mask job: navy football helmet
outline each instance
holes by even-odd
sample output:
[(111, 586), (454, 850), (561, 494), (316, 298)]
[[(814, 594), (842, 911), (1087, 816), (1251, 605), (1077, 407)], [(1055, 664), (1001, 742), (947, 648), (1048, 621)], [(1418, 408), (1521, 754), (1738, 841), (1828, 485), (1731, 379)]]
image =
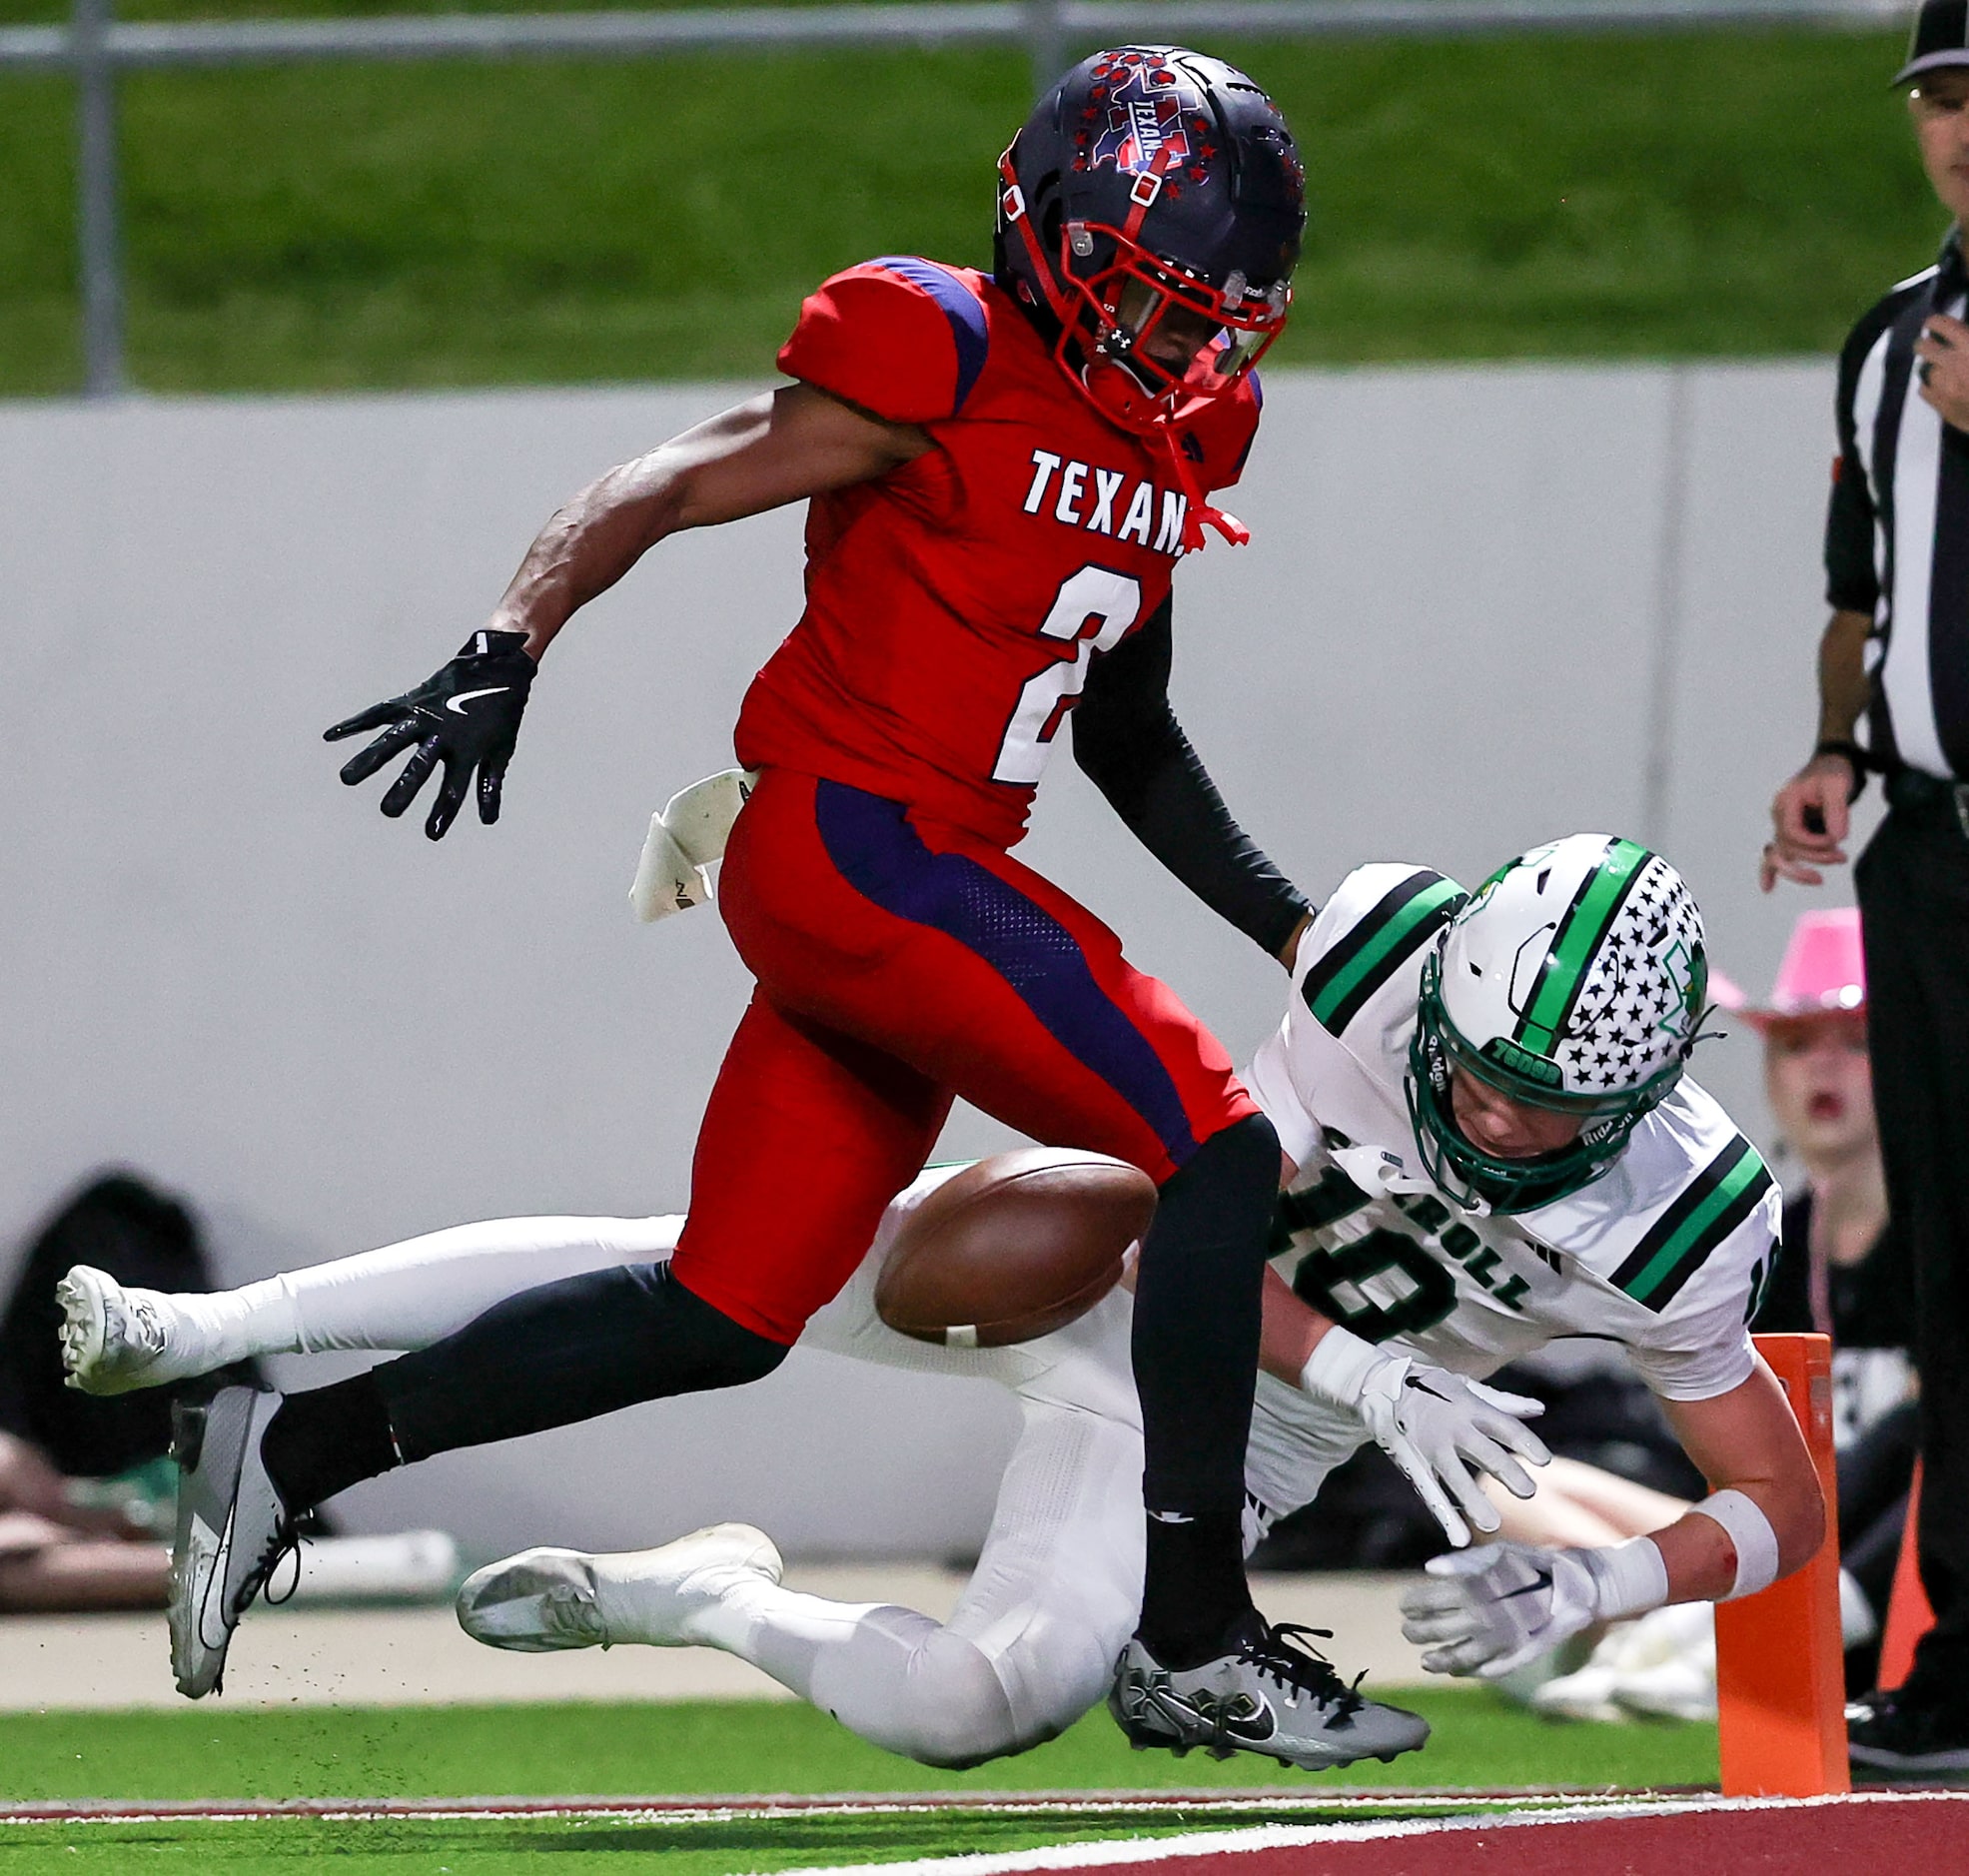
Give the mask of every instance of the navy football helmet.
[(1256, 83), (1225, 62), (1173, 45), (1131, 45), (1100, 52), (1074, 68), (1045, 96), (1000, 161), (995, 277), (1032, 315), (1070, 379), (1111, 419), (1137, 431), (1151, 431), (1232, 390), (1285, 325), (1306, 217), (1303, 167), (1282, 113)]

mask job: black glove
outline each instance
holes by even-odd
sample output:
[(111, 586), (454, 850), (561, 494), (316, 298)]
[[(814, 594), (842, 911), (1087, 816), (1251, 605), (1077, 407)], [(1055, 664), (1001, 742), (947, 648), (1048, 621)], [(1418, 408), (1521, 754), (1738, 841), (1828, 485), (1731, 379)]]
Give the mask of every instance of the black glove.
[(405, 748), (417, 747), (380, 802), (383, 814), (402, 816), (441, 760), (446, 774), (425, 826), (431, 840), (443, 838), (463, 805), (476, 767), (480, 818), (489, 826), (498, 818), (501, 786), (536, 665), (523, 648), (526, 636), (519, 631), (477, 631), (457, 656), (424, 683), (406, 693), (351, 716), (325, 731), (325, 740), (333, 741), (382, 727), (384, 732), (339, 771), (344, 784), (358, 785)]

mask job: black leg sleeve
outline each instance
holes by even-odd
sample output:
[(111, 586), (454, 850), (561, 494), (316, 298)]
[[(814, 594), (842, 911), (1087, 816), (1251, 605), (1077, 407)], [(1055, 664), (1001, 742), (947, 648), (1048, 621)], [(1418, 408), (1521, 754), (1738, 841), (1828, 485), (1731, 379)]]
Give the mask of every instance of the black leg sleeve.
[(379, 1413), (401, 1461), (413, 1461), (453, 1448), (514, 1437), (596, 1416), (657, 1398), (749, 1383), (774, 1371), (788, 1350), (731, 1321), (672, 1279), (667, 1263), (604, 1270), (544, 1285), (502, 1301), (449, 1338), (341, 1385), (290, 1397), (268, 1429), (266, 1453), (270, 1470), (288, 1508), (296, 1511), (388, 1466), (378, 1451)]
[(1240, 1537), (1247, 1446), (1260, 1343), (1263, 1274), (1282, 1158), (1276, 1132), (1263, 1116), (1253, 1116), (1210, 1138), (1164, 1187), (1140, 1261), (1133, 1329), (1133, 1363), (1142, 1407), (1146, 1453), (1144, 1488), (1150, 1538), (1141, 1635), (1165, 1665), (1182, 1664), (1182, 1657), (1207, 1658), (1219, 1638), (1249, 1609)]

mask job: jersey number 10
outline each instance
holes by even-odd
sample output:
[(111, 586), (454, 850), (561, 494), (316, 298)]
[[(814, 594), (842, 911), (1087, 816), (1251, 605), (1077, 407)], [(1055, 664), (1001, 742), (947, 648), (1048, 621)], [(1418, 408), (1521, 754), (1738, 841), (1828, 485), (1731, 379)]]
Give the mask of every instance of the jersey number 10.
[(1128, 575), (1090, 563), (1065, 579), (1038, 630), (1040, 636), (1074, 644), (1074, 655), (1058, 659), (1026, 681), (1002, 739), (991, 779), (1001, 782), (1034, 786), (1041, 778), (1059, 728), (1079, 698), (1093, 654), (1113, 648), (1133, 623), (1142, 604), (1139, 581)]

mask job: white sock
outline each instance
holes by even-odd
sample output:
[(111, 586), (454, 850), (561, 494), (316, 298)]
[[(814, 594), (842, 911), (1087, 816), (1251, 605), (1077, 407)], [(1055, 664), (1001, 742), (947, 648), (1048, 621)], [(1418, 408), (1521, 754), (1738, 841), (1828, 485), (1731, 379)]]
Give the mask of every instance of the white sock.
[(472, 1223), (211, 1295), (180, 1293), (161, 1299), (172, 1327), (172, 1369), (188, 1377), (258, 1356), (344, 1350), (411, 1351), (428, 1347), (513, 1295), (565, 1277), (664, 1258), (674, 1249), (681, 1218), (632, 1219), (545, 1217)]

